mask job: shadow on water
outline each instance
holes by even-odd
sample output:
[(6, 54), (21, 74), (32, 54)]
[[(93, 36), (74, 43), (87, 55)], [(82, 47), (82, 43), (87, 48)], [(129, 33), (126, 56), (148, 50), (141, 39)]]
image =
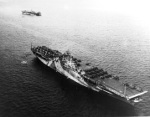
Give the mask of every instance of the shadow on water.
[[(68, 79), (60, 74), (55, 72), (55, 71), (50, 69), (46, 66), (41, 63), (38, 59), (34, 59), (33, 62), (33, 67), (36, 68), (37, 71), (43, 74), (45, 74), (43, 78), (47, 80), (56, 84), (57, 84), (57, 87), (55, 88), (59, 88), (63, 95), (65, 95), (65, 100), (68, 100), (64, 103), (69, 106), (61, 107), (63, 108), (67, 108), (70, 112), (75, 113), (71, 116), (77, 115), (75, 116), (89, 116), (93, 117), (102, 116), (136, 116), (137, 114), (134, 107), (133, 106), (129, 104), (116, 99), (102, 93), (98, 93), (82, 86), (81, 86), (74, 82)], [(52, 101), (58, 101), (56, 100), (58, 99), (54, 100)], [(49, 76), (52, 76), (50, 79)]]

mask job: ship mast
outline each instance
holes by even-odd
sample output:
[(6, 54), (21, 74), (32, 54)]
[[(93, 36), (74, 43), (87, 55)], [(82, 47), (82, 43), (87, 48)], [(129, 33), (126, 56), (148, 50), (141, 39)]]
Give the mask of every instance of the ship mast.
[(126, 85), (124, 85), (124, 95), (126, 95)]

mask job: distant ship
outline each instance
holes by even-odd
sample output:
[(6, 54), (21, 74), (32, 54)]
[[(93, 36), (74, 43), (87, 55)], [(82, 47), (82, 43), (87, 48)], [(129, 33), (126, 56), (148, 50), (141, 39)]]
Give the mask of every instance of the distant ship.
[(32, 15), (41, 16), (41, 12), (37, 12), (30, 10), (32, 11), (23, 10), (22, 13), (24, 15)]
[(130, 83), (121, 83), (118, 76), (113, 76), (102, 69), (96, 68), (98, 67), (90, 66), (89, 64), (84, 66), (81, 65), (81, 60), (79, 60), (71, 55), (69, 51), (66, 52), (62, 54), (62, 53), (56, 50), (53, 50), (45, 46), (41, 46), (33, 47), (31, 45), (31, 50), (36, 57), (44, 64), (54, 70), (67, 77), (67, 78), (72, 80), (81, 85), (89, 88), (93, 90), (98, 92), (102, 92), (108, 94), (108, 95), (126, 102), (128, 102), (131, 104), (142, 101), (142, 100), (141, 96), (149, 91), (145, 91), (141, 88), (136, 85), (134, 85)]

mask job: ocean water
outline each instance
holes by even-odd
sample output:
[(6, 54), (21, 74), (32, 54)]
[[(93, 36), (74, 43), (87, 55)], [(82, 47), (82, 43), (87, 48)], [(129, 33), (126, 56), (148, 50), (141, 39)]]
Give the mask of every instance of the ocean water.
[[(83, 7), (83, 3), (78, 1), (76, 2), (62, 1), (64, 2), (56, 1), (44, 2), (32, 0), (31, 1), (15, 0), (16, 1), (10, 0), (8, 2), (0, 1), (0, 116), (3, 117), (61, 117), (97, 117), (101, 116), (105, 117), (116, 116), (146, 116), (150, 115), (150, 92), (143, 96), (143, 101), (132, 106), (124, 102), (122, 102), (106, 95), (92, 91), (92, 90), (85, 88), (67, 79), (63, 76), (50, 69), (45, 66), (34, 56), (30, 50), (31, 43), (34, 45), (44, 45), (62, 52), (69, 50), (76, 57), (85, 62), (89, 62), (96, 66), (105, 70), (114, 75), (120, 76), (122, 82), (132, 82), (148, 90), (150, 89), (150, 42), (149, 38), (150, 36), (148, 32), (145, 28), (138, 25), (131, 19), (125, 15), (107, 12), (107, 13), (95, 11)], [(21, 15), (21, 10), (25, 9), (31, 9), (37, 11), (41, 11), (42, 15), (41, 17)]]

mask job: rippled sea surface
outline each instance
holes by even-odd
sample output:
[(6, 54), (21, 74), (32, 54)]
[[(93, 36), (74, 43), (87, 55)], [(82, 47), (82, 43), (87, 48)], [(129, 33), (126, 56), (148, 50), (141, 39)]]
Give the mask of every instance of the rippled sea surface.
[[(149, 35), (136, 25), (127, 17), (117, 14), (108, 14), (93, 12), (81, 9), (75, 9), (67, 10), (70, 8), (65, 6), (65, 9), (61, 8), (62, 4), (58, 4), (54, 1), (49, 5), (42, 3), (44, 7), (42, 8), (35, 4), (34, 5), (35, 0), (32, 0), (30, 4), (25, 2), (16, 0), (17, 2), (10, 1), (11, 5), (5, 2), (0, 2), (0, 116), (3, 117), (79, 117), (100, 117), (121, 116), (139, 116), (141, 115), (146, 116), (150, 115), (150, 92), (143, 96), (143, 101), (132, 106), (124, 102), (119, 101), (108, 96), (83, 87), (67, 79), (63, 76), (50, 69), (45, 66), (31, 53), (30, 49), (31, 41), (33, 45), (44, 45), (62, 52), (70, 50), (73, 55), (83, 61), (92, 63), (94, 65), (107, 71), (111, 74), (120, 76), (122, 82), (126, 81), (135, 83), (147, 90), (150, 90), (150, 44)], [(43, 13), (41, 17), (31, 16), (24, 16), (21, 14), (21, 10), (28, 9), (39, 10)]]

